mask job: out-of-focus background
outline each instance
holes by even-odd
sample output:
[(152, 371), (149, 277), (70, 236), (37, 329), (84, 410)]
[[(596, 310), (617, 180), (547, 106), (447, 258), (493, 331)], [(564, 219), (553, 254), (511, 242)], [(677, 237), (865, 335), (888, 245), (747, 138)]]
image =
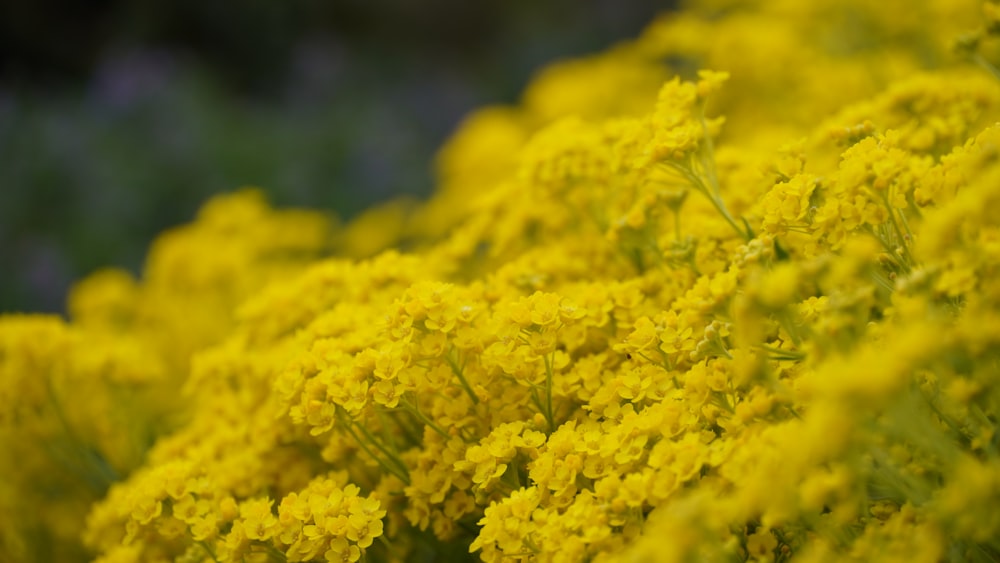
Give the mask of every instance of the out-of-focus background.
[(513, 103), (534, 72), (550, 61), (597, 51), (635, 35), (659, 12), (670, 7), (670, 0), (420, 0), (245, 0), (235, 3), (212, 0), (13, 0), (0, 3), (0, 311), (63, 311), (66, 290), (73, 281), (102, 266), (122, 266), (138, 273), (149, 241), (164, 228), (191, 220), (200, 203), (212, 194), (248, 185), (262, 186), (275, 204), (323, 208), (345, 219), (373, 203), (400, 194), (425, 196), (433, 187), (432, 155), (465, 114), (484, 104)]

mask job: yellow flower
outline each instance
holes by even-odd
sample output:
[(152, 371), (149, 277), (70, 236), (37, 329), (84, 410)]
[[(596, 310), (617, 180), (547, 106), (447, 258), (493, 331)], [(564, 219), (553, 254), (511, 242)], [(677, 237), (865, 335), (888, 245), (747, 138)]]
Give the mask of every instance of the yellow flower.
[(277, 518), (271, 513), (272, 500), (264, 498), (246, 501), (240, 505), (240, 518), (247, 538), (261, 541), (269, 539), (273, 534), (277, 525)]

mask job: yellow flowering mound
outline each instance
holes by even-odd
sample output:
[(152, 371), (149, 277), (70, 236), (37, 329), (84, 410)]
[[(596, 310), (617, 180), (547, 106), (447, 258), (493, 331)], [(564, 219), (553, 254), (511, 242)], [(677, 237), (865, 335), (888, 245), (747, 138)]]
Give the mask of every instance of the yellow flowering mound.
[(153, 246), (141, 281), (114, 270), (81, 281), (69, 297), (70, 319), (25, 315), (0, 317), (0, 560), (7, 561), (384, 561), (1000, 561), (1000, 82), (992, 75), (1000, 6), (974, 0), (697, 1), (652, 23), (641, 37), (600, 55), (556, 64), (539, 74), (518, 107), (487, 108), (471, 116), (439, 154), (439, 192), (424, 205), (386, 204), (341, 227), (317, 212), (272, 210), (252, 189), (210, 201), (194, 223), (165, 234)]

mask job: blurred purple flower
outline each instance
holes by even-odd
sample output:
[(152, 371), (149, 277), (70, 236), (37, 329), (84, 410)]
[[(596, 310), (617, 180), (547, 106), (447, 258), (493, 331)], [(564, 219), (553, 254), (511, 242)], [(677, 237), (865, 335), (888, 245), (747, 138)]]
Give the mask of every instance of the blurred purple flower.
[(170, 53), (160, 50), (138, 50), (123, 52), (107, 57), (97, 66), (90, 85), (90, 95), (99, 105), (115, 109), (125, 110), (144, 100), (155, 95), (167, 87), (176, 76), (178, 65)]

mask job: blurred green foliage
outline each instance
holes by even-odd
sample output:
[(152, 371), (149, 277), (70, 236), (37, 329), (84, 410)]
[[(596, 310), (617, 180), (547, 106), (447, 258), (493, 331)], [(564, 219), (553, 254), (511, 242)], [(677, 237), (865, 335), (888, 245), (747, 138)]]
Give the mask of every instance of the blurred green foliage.
[(422, 196), (431, 191), (433, 153), (464, 113), (483, 104), (512, 102), (535, 69), (555, 58), (586, 53), (633, 34), (670, 2), (556, 1), (546, 4), (523, 1), (472, 4), (449, 0), (416, 4), (394, 0), (336, 2), (325, 5), (293, 1), (279, 8), (268, 2), (249, 2), (236, 13), (214, 2), (105, 2), (88, 19), (61, 5), (69, 0), (8, 5), (0, 24), (0, 187), (0, 311), (60, 311), (70, 283), (101, 266), (116, 265), (139, 272), (146, 247), (159, 231), (188, 220), (209, 195), (247, 185), (262, 186), (275, 204), (319, 207), (346, 218), (372, 203), (403, 194)]

